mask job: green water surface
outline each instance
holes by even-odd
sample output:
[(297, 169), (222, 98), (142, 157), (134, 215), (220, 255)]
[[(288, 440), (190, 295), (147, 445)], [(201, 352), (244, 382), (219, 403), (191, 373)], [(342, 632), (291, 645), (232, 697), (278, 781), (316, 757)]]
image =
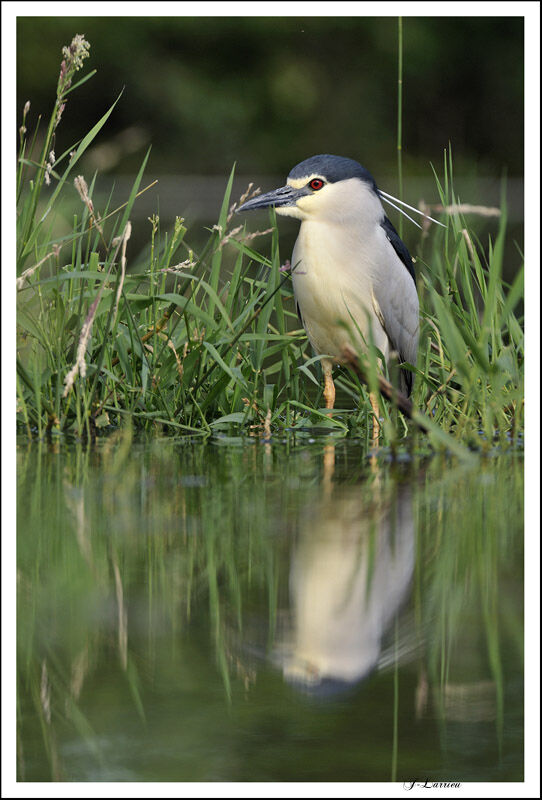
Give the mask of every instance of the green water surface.
[(384, 453), (372, 460), (359, 442), (299, 435), (266, 443), (254, 438), (216, 437), (205, 443), (158, 438), (140, 442), (125, 430), (89, 446), (22, 442), (18, 445), (18, 719), (17, 752), (19, 781), (522, 781), (523, 775), (523, 463), (520, 454), (486, 456), (470, 467), (444, 457), (393, 461)]

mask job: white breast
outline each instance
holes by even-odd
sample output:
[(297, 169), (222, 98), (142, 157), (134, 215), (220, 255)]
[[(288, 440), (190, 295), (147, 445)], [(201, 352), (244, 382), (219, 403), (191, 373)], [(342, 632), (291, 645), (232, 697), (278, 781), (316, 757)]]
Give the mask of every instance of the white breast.
[(387, 336), (377, 315), (373, 298), (373, 288), (376, 281), (382, 280), (389, 257), (386, 239), (379, 225), (363, 226), (346, 226), (341, 223), (306, 220), (302, 222), (292, 257), (294, 292), (308, 337), (317, 354), (326, 354), (338, 358), (345, 343), (363, 344), (370, 341), (370, 328), (374, 342), (387, 358), (390, 347)]

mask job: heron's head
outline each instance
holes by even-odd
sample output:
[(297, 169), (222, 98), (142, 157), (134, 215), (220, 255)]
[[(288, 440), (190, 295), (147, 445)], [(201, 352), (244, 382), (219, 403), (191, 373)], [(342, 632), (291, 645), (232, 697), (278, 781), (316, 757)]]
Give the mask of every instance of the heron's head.
[(352, 217), (359, 219), (361, 215), (371, 215), (378, 219), (384, 216), (375, 181), (369, 172), (357, 162), (351, 159), (332, 155), (318, 155), (307, 159), (297, 165), (291, 170), (285, 186), (254, 198), (239, 207), (238, 212), (274, 206), (278, 214), (305, 220), (344, 222)]

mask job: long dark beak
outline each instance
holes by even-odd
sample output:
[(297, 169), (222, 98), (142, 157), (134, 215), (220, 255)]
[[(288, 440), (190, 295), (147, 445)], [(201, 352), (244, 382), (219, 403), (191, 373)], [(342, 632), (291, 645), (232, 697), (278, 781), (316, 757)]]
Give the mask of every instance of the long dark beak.
[(287, 206), (294, 206), (299, 198), (307, 194), (306, 188), (299, 189), (295, 189), (287, 185), (262, 195), (260, 195), (248, 201), (236, 209), (236, 213), (243, 211), (253, 210), (272, 206), (276, 207)]

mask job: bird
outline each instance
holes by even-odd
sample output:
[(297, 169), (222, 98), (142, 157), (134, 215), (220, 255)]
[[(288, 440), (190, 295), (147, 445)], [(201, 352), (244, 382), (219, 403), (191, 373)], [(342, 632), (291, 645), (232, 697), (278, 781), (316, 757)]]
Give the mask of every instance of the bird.
[[(414, 267), (409, 251), (386, 214), (381, 201), (387, 202), (414, 222), (400, 206), (405, 206), (421, 214), (417, 209), (380, 190), (370, 172), (354, 159), (328, 154), (309, 157), (292, 168), (285, 186), (252, 198), (237, 208), (237, 213), (274, 206), (276, 214), (297, 218), (301, 223), (291, 259), (293, 290), (298, 314), (314, 352), (320, 357), (324, 378), (324, 397), (326, 409), (333, 409), (335, 404), (335, 387), (332, 375), (333, 366), (342, 360), (343, 348), (347, 344), (367, 353), (371, 342), (382, 354), (387, 364), (395, 353), (401, 364), (416, 366), (419, 332), (419, 304)], [(399, 387), (404, 394), (411, 395), (414, 373), (406, 366), (400, 370)], [(378, 401), (371, 395), (375, 422), (373, 432), (378, 424)]]
[(382, 639), (407, 596), (415, 564), (416, 541), (411, 488), (408, 484), (371, 485), (365, 494), (359, 485), (334, 484), (329, 497), (312, 498), (305, 508), (300, 508), (299, 529), (290, 559), (289, 578), (289, 611), (271, 654), (272, 660), (282, 669), (285, 679), (295, 687), (319, 697), (346, 691), (373, 671), (381, 660)]

